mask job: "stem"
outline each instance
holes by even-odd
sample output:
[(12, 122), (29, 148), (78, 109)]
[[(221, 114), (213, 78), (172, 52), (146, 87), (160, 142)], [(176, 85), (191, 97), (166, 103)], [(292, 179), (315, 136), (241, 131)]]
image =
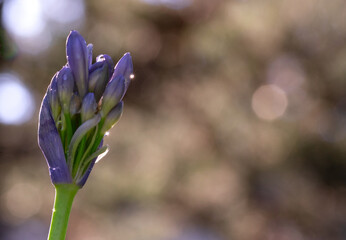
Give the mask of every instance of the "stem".
[(71, 209), (74, 198), (79, 188), (77, 185), (69, 184), (55, 184), (55, 197), (54, 206), (52, 214), (51, 223), (48, 238), (47, 240), (65, 240), (68, 222)]

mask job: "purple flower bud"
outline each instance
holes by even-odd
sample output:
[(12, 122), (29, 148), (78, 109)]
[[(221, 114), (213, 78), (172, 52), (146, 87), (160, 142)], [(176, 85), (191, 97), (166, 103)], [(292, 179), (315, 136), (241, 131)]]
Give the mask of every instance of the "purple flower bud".
[(82, 103), (80, 97), (75, 93), (74, 93), (71, 99), (70, 106), (70, 115), (72, 116), (80, 112), (81, 107)]
[(69, 113), (70, 109), (70, 102), (73, 94), (74, 84), (74, 79), (70, 68), (65, 66), (58, 72), (57, 79), (57, 85), (60, 103), (61, 103), (62, 107), (64, 113)]
[(108, 67), (108, 73), (107, 78), (110, 79), (111, 75), (112, 77), (114, 67), (114, 63), (110, 56), (105, 54), (104, 54), (97, 56), (96, 61), (97, 62), (106, 62)]
[(105, 61), (103, 62), (97, 62), (91, 66), (90, 70), (89, 71), (89, 90), (90, 92), (94, 92), (97, 103), (100, 99), (104, 91), (108, 81), (109, 81), (108, 74), (108, 65)]
[(95, 93), (95, 98), (98, 103), (100, 100), (108, 82), (113, 73), (114, 64), (110, 56), (103, 54), (104, 55), (99, 55), (96, 59), (96, 63), (92, 65), (89, 69), (89, 91), (91, 91)]
[(83, 98), (86, 94), (88, 90), (87, 79), (88, 81), (88, 72), (89, 58), (86, 43), (83, 37), (76, 31), (71, 31), (67, 39), (66, 48), (66, 52), (68, 64), (72, 71), (77, 87), (80, 96)]
[(124, 95), (125, 91), (125, 81), (124, 76), (120, 75), (110, 81), (106, 88), (103, 96), (101, 109), (102, 113), (102, 117), (105, 117), (110, 111), (113, 108), (119, 103)]
[(123, 110), (123, 101), (122, 101), (116, 105), (107, 115), (104, 122), (102, 127), (101, 129), (101, 133), (104, 134), (116, 124), (120, 118), (122, 114)]
[(82, 122), (84, 122), (94, 117), (97, 108), (97, 104), (95, 100), (94, 95), (93, 93), (88, 93), (84, 98), (82, 104), (81, 112), (81, 116)]
[(46, 159), (53, 184), (67, 183), (83, 187), (98, 157), (107, 151), (108, 147), (103, 145), (104, 133), (112, 127), (120, 118), (123, 110), (123, 104), (122, 99), (127, 89), (133, 75), (132, 58), (128, 52), (121, 58), (115, 67), (109, 55), (99, 55), (96, 59), (96, 63), (92, 64), (93, 44), (87, 45), (83, 37), (76, 31), (71, 31), (66, 42), (67, 64), (53, 77), (42, 102), (40, 113), (38, 137), (39, 145)]
[(125, 78), (125, 92), (127, 90), (132, 78), (133, 78), (133, 68), (132, 59), (130, 53), (126, 53), (118, 62), (115, 67), (114, 70), (112, 78), (113, 79), (121, 75)]

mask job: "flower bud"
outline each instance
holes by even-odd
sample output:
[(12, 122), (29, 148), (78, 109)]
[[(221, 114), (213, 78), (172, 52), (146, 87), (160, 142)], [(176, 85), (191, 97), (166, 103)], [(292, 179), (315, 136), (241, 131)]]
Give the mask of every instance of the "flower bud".
[(64, 113), (68, 113), (70, 110), (70, 104), (71, 98), (73, 94), (74, 84), (74, 79), (70, 68), (65, 66), (59, 72), (57, 76), (57, 85), (59, 97), (60, 102)]
[(101, 133), (103, 134), (110, 129), (117, 123), (121, 116), (123, 111), (123, 101), (122, 101), (116, 105), (108, 114), (105, 119), (104, 123), (101, 129)]
[(115, 107), (121, 100), (125, 92), (125, 80), (123, 76), (119, 74), (119, 76), (111, 80), (106, 87), (105, 91), (103, 95), (101, 111), (102, 111), (102, 117), (108, 116), (107, 115), (111, 109)]
[(132, 59), (130, 53), (126, 53), (118, 62), (115, 67), (114, 70), (113, 74), (112, 79), (120, 75), (121, 75), (124, 77), (125, 81), (125, 91), (126, 91), (129, 85), (131, 80), (133, 77), (133, 68)]
[(76, 31), (71, 31), (66, 42), (67, 63), (53, 78), (41, 105), (39, 123), (39, 145), (47, 161), (52, 182), (57, 188), (59, 184), (71, 184), (82, 188), (86, 181), (97, 159), (107, 151), (108, 147), (103, 145), (104, 133), (112, 127), (119, 119), (123, 110), (123, 104), (122, 100), (131, 80), (133, 69), (131, 56), (128, 52), (121, 58), (115, 67), (111, 58), (107, 55), (100, 55), (95, 59), (97, 63), (93, 64), (93, 44), (87, 45), (83, 37)]
[(81, 116), (82, 122), (84, 122), (94, 117), (97, 108), (97, 104), (95, 100), (94, 95), (93, 93), (88, 93), (84, 98), (82, 104), (81, 112)]
[(81, 108), (82, 103), (80, 98), (75, 92), (72, 96), (70, 104), (70, 115), (72, 116), (78, 113), (79, 113), (79, 112)]
[(107, 78), (108, 72), (108, 67), (106, 62), (97, 62), (91, 66), (89, 74), (89, 90), (90, 92), (94, 92), (97, 103), (100, 99), (104, 91), (108, 81), (108, 76)]
[(76, 31), (71, 31), (68, 37), (66, 45), (66, 50), (67, 60), (69, 65), (71, 69), (76, 82), (77, 87), (79, 94), (82, 98), (86, 95), (88, 88), (87, 84), (88, 76), (88, 70), (89, 58), (86, 43), (83, 37)]
[(96, 61), (97, 62), (106, 62), (108, 67), (108, 73), (107, 78), (110, 79), (111, 75), (112, 77), (114, 67), (114, 63), (112, 59), (109, 55), (105, 54), (104, 54), (97, 56)]

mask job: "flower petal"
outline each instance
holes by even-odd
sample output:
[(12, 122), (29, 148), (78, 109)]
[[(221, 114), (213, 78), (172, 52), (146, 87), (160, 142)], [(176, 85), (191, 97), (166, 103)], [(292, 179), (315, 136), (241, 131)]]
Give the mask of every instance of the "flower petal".
[(66, 66), (64, 66), (59, 72), (56, 79), (58, 91), (59, 99), (64, 113), (68, 113), (70, 109), (70, 107), (71, 97), (72, 97), (75, 84), (72, 72), (70, 68)]
[(94, 92), (97, 103), (100, 99), (102, 95), (109, 80), (107, 72), (108, 72), (108, 64), (105, 62), (96, 62), (96, 63), (92, 65), (89, 71), (89, 90), (90, 92)]
[(73, 73), (76, 83), (79, 94), (82, 98), (86, 95), (88, 87), (87, 83), (88, 77), (89, 61), (89, 57), (86, 43), (83, 37), (76, 31), (71, 31), (67, 39), (66, 48), (67, 61)]
[(71, 98), (70, 107), (70, 115), (73, 116), (78, 113), (80, 112), (81, 107), (82, 103), (80, 98), (75, 92)]
[(67, 165), (62, 144), (59, 134), (57, 130), (50, 109), (47, 96), (46, 94), (42, 102), (39, 118), (38, 141), (40, 147), (46, 159), (49, 169), (50, 176), (53, 184), (68, 183), (72, 183), (72, 179)]
[(120, 75), (111, 80), (106, 87), (105, 91), (103, 95), (102, 102), (101, 111), (102, 109), (102, 117), (106, 117), (109, 112), (119, 103), (124, 95), (125, 91), (125, 81), (124, 76)]
[(130, 84), (133, 73), (133, 66), (132, 59), (130, 53), (126, 53), (118, 62), (115, 67), (114, 70), (112, 78), (113, 79), (121, 75), (125, 78), (125, 93), (128, 88), (129, 84)]
[(95, 100), (94, 93), (88, 93), (84, 98), (82, 103), (81, 112), (81, 116), (82, 122), (85, 122), (90, 119), (94, 117), (97, 108), (97, 104)]
[(101, 129), (101, 133), (104, 134), (116, 124), (120, 118), (122, 114), (123, 110), (123, 101), (122, 101), (116, 105), (107, 115), (105, 119), (104, 123)]
[(99, 62), (106, 62), (108, 67), (108, 77), (107, 75), (108, 80), (109, 80), (113, 73), (114, 65), (114, 63), (112, 59), (109, 55), (105, 54), (104, 54), (97, 56), (96, 61)]

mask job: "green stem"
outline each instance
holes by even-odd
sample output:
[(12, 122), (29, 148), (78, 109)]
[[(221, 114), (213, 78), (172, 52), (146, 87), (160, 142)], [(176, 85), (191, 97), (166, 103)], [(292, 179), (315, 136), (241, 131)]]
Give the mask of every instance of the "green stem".
[(68, 222), (71, 209), (74, 198), (76, 194), (79, 189), (79, 187), (73, 184), (55, 184), (55, 197), (54, 206), (52, 214), (51, 223), (48, 238), (47, 240), (65, 240)]

